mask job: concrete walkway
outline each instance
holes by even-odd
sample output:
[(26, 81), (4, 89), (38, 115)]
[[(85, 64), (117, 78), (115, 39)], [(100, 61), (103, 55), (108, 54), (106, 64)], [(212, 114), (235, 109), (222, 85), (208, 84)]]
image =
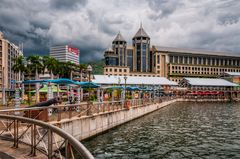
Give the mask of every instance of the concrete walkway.
[(0, 138), (0, 143), (1, 147), (0, 152), (0, 159), (43, 159), (48, 157), (38, 152), (36, 157), (30, 156), (29, 157), (30, 150), (31, 150), (29, 146), (23, 144), (19, 144), (19, 148), (16, 148), (18, 149), (11, 147), (13, 146), (13, 142), (1, 139)]

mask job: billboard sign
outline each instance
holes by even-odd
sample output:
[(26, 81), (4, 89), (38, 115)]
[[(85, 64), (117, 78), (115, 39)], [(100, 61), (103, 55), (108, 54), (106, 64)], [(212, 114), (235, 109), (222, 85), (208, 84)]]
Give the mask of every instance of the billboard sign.
[(68, 53), (77, 55), (78, 57), (79, 55), (79, 49), (68, 46)]

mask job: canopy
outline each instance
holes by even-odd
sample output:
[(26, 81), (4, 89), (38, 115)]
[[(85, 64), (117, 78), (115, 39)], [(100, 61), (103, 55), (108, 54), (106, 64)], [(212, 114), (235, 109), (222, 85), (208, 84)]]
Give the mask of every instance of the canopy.
[(78, 85), (82, 87), (83, 88), (96, 88), (101, 86), (97, 84), (92, 82), (77, 82), (70, 79), (64, 78), (58, 78), (60, 79), (56, 79), (40, 80), (27, 80), (22, 83), (26, 84), (41, 83), (49, 83), (64, 84), (69, 84)]
[(23, 81), (24, 84), (28, 84), (41, 83), (47, 83), (47, 80), (27, 80)]
[(76, 82), (74, 83), (81, 86), (81, 88), (97, 88), (101, 86), (97, 84), (92, 82)]
[[(48, 86), (47, 85), (43, 85), (45, 86), (38, 91), (41, 93), (48, 93)], [(57, 87), (53, 85), (51, 86), (52, 88), (52, 92), (57, 92)], [(66, 92), (66, 91), (59, 89), (60, 94), (62, 92)], [(35, 93), (37, 91), (35, 90), (31, 91), (31, 92)]]
[(124, 87), (122, 86), (110, 86), (106, 87), (102, 87), (105, 89), (124, 89)]
[(127, 88), (126, 86), (126, 90), (135, 91), (139, 91), (141, 89), (138, 87), (132, 87), (128, 86)]

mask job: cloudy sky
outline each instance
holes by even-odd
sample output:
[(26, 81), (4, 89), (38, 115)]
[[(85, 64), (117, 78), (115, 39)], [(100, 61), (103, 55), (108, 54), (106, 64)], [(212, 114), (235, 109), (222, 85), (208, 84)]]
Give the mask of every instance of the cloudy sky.
[(5, 35), (10, 40), (17, 44), (22, 42), (24, 45), (24, 51), (25, 55), (35, 54), (46, 55), (49, 53), (49, 46), (57, 44), (70, 44), (80, 49), (81, 53), (81, 61), (90, 61), (103, 58), (103, 52), (106, 48), (111, 46), (111, 42), (115, 37), (119, 30), (130, 45), (131, 39), (137, 31), (142, 20), (144, 28), (151, 38), (151, 44), (156, 45), (176, 47), (181, 47), (210, 50), (233, 52), (240, 55), (240, 24), (239, 20), (240, 14), (240, 0), (0, 0), (0, 29)]

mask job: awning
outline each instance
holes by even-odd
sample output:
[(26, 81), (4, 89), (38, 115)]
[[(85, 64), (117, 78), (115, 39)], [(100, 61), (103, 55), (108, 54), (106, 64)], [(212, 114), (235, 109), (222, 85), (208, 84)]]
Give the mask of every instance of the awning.
[(70, 79), (66, 78), (61, 78), (57, 79), (54, 79), (46, 80), (47, 82), (59, 84), (75, 84), (76, 86), (76, 82)]
[(126, 86), (126, 90), (133, 91), (139, 91), (141, 89), (138, 87), (132, 87), (128, 86), (127, 88)]
[(41, 83), (47, 83), (49, 81), (45, 80), (27, 80), (23, 81), (24, 84), (28, 84)]
[(40, 80), (27, 80), (22, 83), (28, 84), (39, 83), (48, 83), (63, 84), (67, 85), (71, 84), (74, 85), (78, 85), (82, 87), (83, 88), (97, 88), (101, 86), (93, 82), (77, 82), (70, 79), (64, 78), (58, 78), (60, 79), (56, 79)]
[(81, 88), (97, 88), (101, 86), (97, 84), (92, 82), (76, 82), (74, 83), (81, 86)]
[[(39, 90), (39, 93), (48, 93), (48, 86), (47, 85), (43, 85), (45, 86)], [(54, 86), (50, 86), (52, 87), (52, 92), (61, 92), (59, 93), (63, 92), (67, 92), (66, 91), (59, 89), (59, 91), (57, 91), (57, 87), (53, 85)], [(31, 91), (29, 91), (34, 93), (37, 91), (35, 90)]]
[(106, 87), (102, 87), (105, 89), (124, 89), (124, 87), (122, 86), (110, 86)]

